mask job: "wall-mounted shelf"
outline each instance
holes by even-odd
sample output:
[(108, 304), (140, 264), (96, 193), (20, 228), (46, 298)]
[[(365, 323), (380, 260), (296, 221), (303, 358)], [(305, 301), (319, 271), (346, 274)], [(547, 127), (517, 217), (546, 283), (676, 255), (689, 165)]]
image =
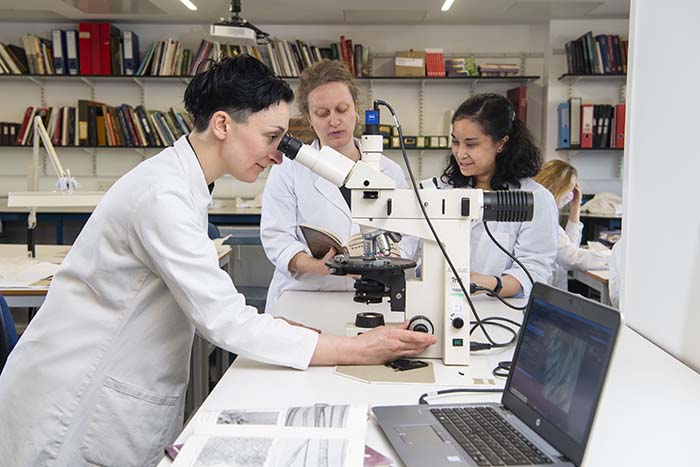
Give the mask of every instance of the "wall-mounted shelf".
[[(62, 149), (93, 150), (129, 149), (138, 150), (161, 150), (169, 146), (91, 146), (66, 146), (54, 145), (55, 148)], [(414, 151), (449, 152), (450, 148), (406, 148), (407, 151)], [(0, 149), (32, 149), (32, 145), (0, 145)], [(400, 148), (384, 148), (383, 151), (400, 151)]]
[(556, 148), (555, 151), (566, 152), (620, 152), (624, 151), (624, 148)]
[[(18, 80), (29, 79), (57, 81), (82, 81), (86, 80), (107, 81), (134, 81), (138, 80), (151, 81), (177, 81), (188, 82), (193, 76), (135, 76), (131, 75), (127, 76), (123, 75), (47, 75), (25, 74), (1, 74), (0, 79), (9, 80)], [(524, 84), (531, 83), (541, 78), (537, 76), (486, 77), (476, 76), (426, 77), (407, 77), (385, 76), (371, 76), (369, 77), (355, 78), (359, 81), (375, 81), (436, 82), (453, 82), (457, 81), (468, 82), (477, 82), (482, 81), (490, 83), (520, 83)], [(298, 77), (293, 77), (281, 76), (281, 78), (288, 80), (298, 80)]]
[(626, 80), (626, 74), (622, 73), (608, 74), (567, 74), (569, 73), (559, 76), (558, 80), (563, 82), (569, 85), (572, 85), (580, 81), (613, 81)]
[[(148, 150), (150, 149), (157, 150), (163, 149), (168, 146), (99, 146), (68, 146), (54, 145), (55, 148), (64, 149), (92, 150), (99, 149), (131, 149)], [(0, 145), (0, 148), (21, 148), (32, 149), (33, 145)]]

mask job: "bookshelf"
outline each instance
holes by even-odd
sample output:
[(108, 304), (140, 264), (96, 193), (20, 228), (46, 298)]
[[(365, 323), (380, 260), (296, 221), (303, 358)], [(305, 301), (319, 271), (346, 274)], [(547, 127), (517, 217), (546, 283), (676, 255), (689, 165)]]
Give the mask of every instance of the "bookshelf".
[[(608, 88), (612, 85), (618, 86), (617, 96), (612, 99), (619, 103), (624, 103), (626, 98), (626, 73), (582, 74), (564, 73), (558, 77), (558, 80), (567, 86), (567, 93), (569, 99), (577, 96), (577, 89), (580, 85), (589, 88), (589, 93), (586, 93), (586, 99), (597, 100), (597, 98), (589, 98), (591, 90), (594, 95), (599, 95), (600, 85)], [(571, 160), (571, 156), (580, 154), (593, 155), (598, 155), (602, 157), (615, 156), (617, 159), (615, 163), (615, 177), (620, 179), (622, 178), (624, 159), (624, 148), (609, 147), (603, 148), (587, 148), (575, 147), (569, 148), (555, 147), (556, 152), (563, 155), (566, 160)]]
[[(530, 120), (534, 132), (541, 137), (542, 121), (541, 89), (537, 85), (543, 70), (544, 52), (539, 44), (544, 43), (545, 28), (521, 26), (463, 28), (455, 26), (421, 27), (426, 33), (414, 34), (407, 40), (404, 26), (384, 26), (380, 28), (351, 25), (312, 28), (302, 25), (276, 25), (265, 29), (278, 38), (293, 38), (323, 47), (337, 40), (339, 34), (358, 39), (370, 50), (368, 73), (373, 76), (357, 77), (361, 100), (360, 110), (367, 108), (376, 97), (390, 102), (396, 110), (407, 136), (449, 135), (448, 112), (470, 95), (480, 92), (497, 92), (505, 95), (508, 89), (534, 83)], [(192, 76), (77, 75), (0, 74), (0, 85), (11, 98), (0, 114), (0, 120), (20, 122), (27, 106), (57, 107), (75, 106), (78, 99), (100, 101), (113, 106), (125, 103), (132, 106), (142, 105), (148, 110), (182, 109), (182, 95)], [(393, 59), (396, 51), (412, 48), (419, 49), (446, 45), (445, 57), (473, 56), (482, 61), (519, 63), (521, 76), (507, 77), (461, 76), (439, 77), (393, 77)], [(121, 175), (143, 160), (156, 154), (162, 146), (61, 146), (56, 148), (86, 189), (105, 189)], [(194, 52), (202, 38), (208, 39), (208, 25), (195, 24), (115, 23), (122, 31), (132, 30), (139, 35), (141, 57), (153, 42), (172, 37)], [(0, 146), (0, 178), (6, 190), (18, 189), (26, 184), (24, 171), (30, 146)], [(417, 177), (438, 175), (444, 168), (450, 148), (413, 148), (406, 149)], [(3, 43), (17, 43), (17, 38), (27, 33), (50, 38), (51, 30), (73, 28), (65, 23), (8, 23), (0, 38)], [(219, 198), (253, 197), (264, 187), (265, 172), (255, 184), (244, 184), (228, 178), (218, 183), (215, 195)], [(399, 149), (385, 148), (385, 154), (405, 169)], [(282, 76), (296, 90), (300, 78)], [(392, 123), (391, 115), (382, 113), (382, 122)], [(470, 44), (467, 51), (459, 44)], [(294, 108), (292, 117), (298, 116)]]
[[(47, 80), (84, 82), (88, 80), (126, 82), (138, 83), (140, 81), (173, 81), (188, 82), (193, 76), (149, 76), (117, 75), (76, 75), (22, 74), (0, 74), (0, 80), (27, 80), (31, 81), (40, 80)], [(360, 82), (383, 81), (410, 82), (453, 82), (458, 81), (472, 83), (502, 83), (529, 84), (537, 81), (541, 76), (530, 76), (496, 77), (471, 76), (467, 77), (458, 76), (444, 77), (412, 77), (378, 76), (359, 77), (354, 79)], [(296, 83), (300, 79), (296, 77), (280, 76), (280, 78)]]
[(554, 151), (563, 152), (620, 152), (624, 151), (624, 148), (561, 148), (557, 147)]

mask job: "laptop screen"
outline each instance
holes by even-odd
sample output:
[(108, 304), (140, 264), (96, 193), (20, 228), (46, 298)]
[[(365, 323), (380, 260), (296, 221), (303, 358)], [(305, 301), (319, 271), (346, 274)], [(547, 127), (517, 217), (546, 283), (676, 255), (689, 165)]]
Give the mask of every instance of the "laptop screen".
[[(565, 434), (578, 445), (585, 445), (605, 377), (617, 330), (586, 318), (579, 313), (575, 314), (535, 296), (532, 301), (509, 383), (508, 391), (547, 422)], [(535, 424), (539, 427), (539, 417)]]

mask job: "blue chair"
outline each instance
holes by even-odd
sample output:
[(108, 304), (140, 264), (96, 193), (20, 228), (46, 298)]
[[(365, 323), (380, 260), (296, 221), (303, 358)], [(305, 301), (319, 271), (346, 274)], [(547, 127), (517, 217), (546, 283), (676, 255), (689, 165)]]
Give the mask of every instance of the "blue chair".
[(0, 372), (1, 372), (11, 351), (17, 342), (17, 337), (16, 330), (13, 319), (11, 315), (9, 307), (3, 295), (0, 294)]
[(220, 232), (217, 226), (209, 221), (208, 226), (208, 235), (211, 240), (213, 240), (221, 237)]

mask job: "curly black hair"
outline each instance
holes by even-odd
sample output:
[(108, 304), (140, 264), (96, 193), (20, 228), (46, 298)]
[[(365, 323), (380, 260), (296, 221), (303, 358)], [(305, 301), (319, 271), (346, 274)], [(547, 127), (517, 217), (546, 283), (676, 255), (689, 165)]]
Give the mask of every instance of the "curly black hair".
[(210, 119), (215, 112), (222, 110), (228, 113), (235, 122), (244, 123), (250, 114), (264, 109), (281, 101), (291, 103), (295, 96), (288, 83), (278, 77), (264, 64), (251, 56), (244, 54), (236, 57), (223, 58), (206, 71), (198, 74), (192, 79), (185, 90), (184, 99), (185, 108), (194, 118), (196, 130), (201, 132), (208, 128)]
[[(508, 141), (503, 145), (503, 150), (496, 158), (496, 169), (490, 181), (491, 189), (496, 190), (508, 189), (509, 184), (519, 189), (521, 179), (533, 176), (537, 174), (542, 163), (542, 156), (529, 130), (518, 118), (509, 100), (500, 94), (492, 93), (481, 93), (473, 96), (464, 101), (457, 109), (452, 119), (452, 123), (465, 118), (471, 120), (480, 126), (483, 132), (496, 143), (508, 135)], [(457, 188), (474, 187), (476, 182), (473, 178), (462, 175), (455, 157), (451, 156), (448, 165), (441, 175), (442, 181)]]

